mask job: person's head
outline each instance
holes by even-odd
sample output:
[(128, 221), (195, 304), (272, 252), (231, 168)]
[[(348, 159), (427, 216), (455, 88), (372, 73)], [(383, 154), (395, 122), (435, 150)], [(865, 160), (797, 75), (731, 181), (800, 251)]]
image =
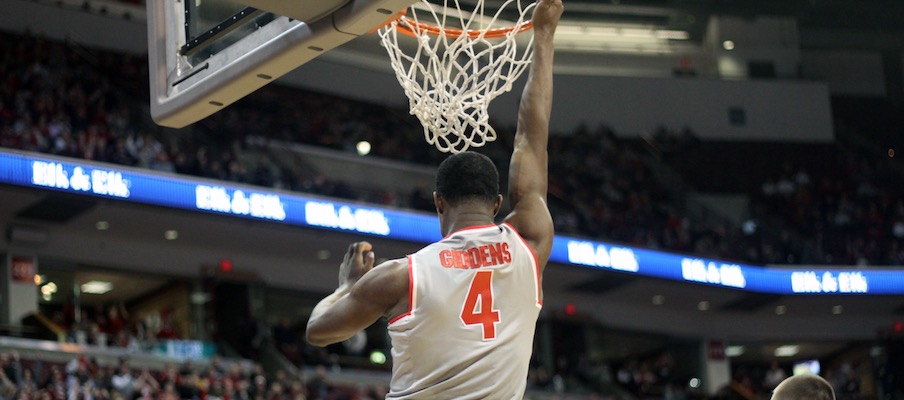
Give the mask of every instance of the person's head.
[(770, 400), (835, 400), (835, 395), (832, 386), (824, 379), (818, 375), (808, 374), (803, 374), (790, 377), (781, 382), (775, 389)]
[(501, 196), (499, 192), (499, 175), (494, 163), (487, 157), (477, 152), (462, 152), (449, 157), (440, 164), (436, 176), (436, 190), (434, 195), (438, 213), (442, 215), (445, 207), (485, 207), (492, 210), (494, 216), (501, 204)]

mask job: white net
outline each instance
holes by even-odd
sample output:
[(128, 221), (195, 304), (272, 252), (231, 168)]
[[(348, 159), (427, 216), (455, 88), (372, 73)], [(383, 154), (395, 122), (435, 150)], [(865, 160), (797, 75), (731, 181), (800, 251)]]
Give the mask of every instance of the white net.
[[(442, 7), (422, 0), (409, 9), (407, 16), (393, 22), (379, 30), (381, 41), (389, 54), (392, 67), (409, 101), (410, 113), (418, 118), (423, 126), (426, 141), (444, 152), (456, 153), (494, 141), (497, 136), (489, 121), (488, 106), (494, 98), (511, 90), (513, 84), (529, 65), (532, 51), (532, 34), (524, 45), (516, 43), (516, 36), (529, 22), (528, 12), (536, 5), (532, 2), (524, 7), (520, 0), (506, 0), (491, 17), (484, 14), (484, 0), (478, 0), (471, 11), (462, 10), (458, 0), (442, 0)], [(399, 32), (406, 30), (416, 39), (412, 40)], [(407, 46), (399, 40), (411, 40), (414, 44)], [(504, 9), (508, 18), (516, 21), (505, 20), (502, 16)], [(403, 47), (409, 47), (408, 54)]]

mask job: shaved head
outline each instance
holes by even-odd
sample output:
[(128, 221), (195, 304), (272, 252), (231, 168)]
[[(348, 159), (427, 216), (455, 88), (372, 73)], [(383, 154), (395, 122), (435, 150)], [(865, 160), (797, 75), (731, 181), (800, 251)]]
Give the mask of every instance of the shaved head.
[(807, 374), (803, 374), (790, 377), (781, 382), (773, 392), (771, 400), (835, 400), (834, 390), (830, 384), (824, 379), (817, 375)]

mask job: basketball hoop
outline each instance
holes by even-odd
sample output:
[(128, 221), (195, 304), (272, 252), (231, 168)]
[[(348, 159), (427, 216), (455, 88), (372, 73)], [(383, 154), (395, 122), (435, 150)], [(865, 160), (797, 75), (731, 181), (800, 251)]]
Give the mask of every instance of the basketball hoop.
[[(520, 50), (516, 38), (516, 34), (532, 28), (528, 12), (534, 8), (535, 2), (523, 7), (521, 0), (506, 0), (490, 18), (485, 16), (484, 0), (476, 0), (472, 11), (462, 10), (458, 0), (442, 0), (442, 6), (422, 0), (378, 31), (400, 84), (409, 100), (410, 113), (418, 118), (423, 126), (426, 141), (444, 152), (456, 153), (494, 141), (497, 136), (489, 121), (488, 106), (495, 97), (511, 90), (513, 84), (529, 65), (532, 52), (532, 36)], [(414, 38), (411, 53), (406, 53), (398, 33)], [(515, 21), (506, 21), (502, 17), (505, 11)]]

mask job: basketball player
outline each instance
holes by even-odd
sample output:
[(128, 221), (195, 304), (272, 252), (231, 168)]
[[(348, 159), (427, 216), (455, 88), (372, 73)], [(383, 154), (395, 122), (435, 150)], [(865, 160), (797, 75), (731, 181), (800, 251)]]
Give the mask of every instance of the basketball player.
[(345, 340), (382, 317), (387, 317), (392, 346), (393, 368), (388, 399), (521, 399), (525, 390), (536, 322), (542, 302), (541, 276), (552, 249), (553, 223), (546, 203), (548, 128), (552, 98), (553, 36), (563, 9), (562, 0), (539, 0), (533, 14), (534, 50), (529, 76), (521, 100), (511, 162), (508, 190), (512, 211), (500, 226), (493, 223), (502, 203), (496, 168), (488, 157), (470, 151), (447, 157), (437, 170), (434, 200), (444, 238), (403, 259), (388, 261), (374, 268), (374, 253), (369, 242), (352, 243), (340, 267), (338, 289), (315, 306), (307, 326), (307, 341), (320, 347)]
[(782, 381), (773, 392), (771, 400), (835, 400), (834, 390), (831, 385), (824, 379), (817, 375), (809, 374), (802, 374), (793, 376)]

